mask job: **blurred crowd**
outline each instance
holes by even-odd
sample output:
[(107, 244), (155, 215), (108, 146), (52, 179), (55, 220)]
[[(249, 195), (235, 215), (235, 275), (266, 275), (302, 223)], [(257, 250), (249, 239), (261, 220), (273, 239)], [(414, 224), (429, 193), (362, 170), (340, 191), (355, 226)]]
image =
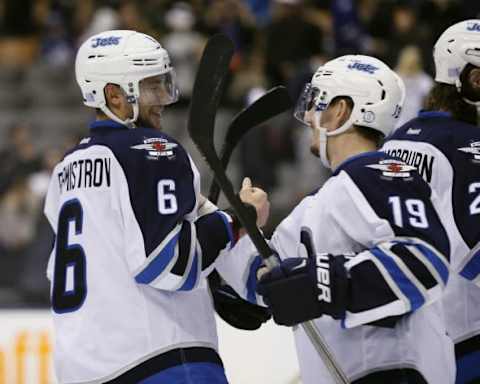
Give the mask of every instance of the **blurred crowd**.
[[(174, 65), (181, 94), (181, 101), (168, 109), (165, 119), (165, 130), (186, 143), (187, 148), (194, 150), (186, 136), (185, 123), (197, 64), (206, 41), (212, 34), (220, 32), (229, 35), (236, 45), (217, 130), (221, 132), (232, 116), (272, 86), (285, 84), (294, 100), (316, 68), (324, 61), (341, 54), (362, 53), (376, 56), (395, 68), (406, 83), (408, 97), (401, 121), (414, 117), (432, 84), (432, 45), (446, 27), (458, 21), (480, 16), (480, 2), (445, 0), (198, 0), (184, 1), (150, 0), (0, 0), (0, 307), (43, 306), (48, 305), (48, 284), (44, 273), (52, 242), (52, 234), (42, 214), (42, 206), (52, 168), (66, 150), (87, 132), (87, 124), (94, 117), (81, 103), (80, 93), (75, 83), (73, 63), (77, 47), (88, 36), (110, 29), (131, 29), (154, 35), (169, 52)], [(250, 175), (256, 184), (270, 191), (273, 209), (271, 224), (272, 228), (304, 194), (321, 185), (328, 175), (308, 152), (309, 131), (300, 128), (288, 113), (247, 134), (232, 166), (232, 176)], [(203, 163), (198, 165), (208, 181), (210, 177)]]

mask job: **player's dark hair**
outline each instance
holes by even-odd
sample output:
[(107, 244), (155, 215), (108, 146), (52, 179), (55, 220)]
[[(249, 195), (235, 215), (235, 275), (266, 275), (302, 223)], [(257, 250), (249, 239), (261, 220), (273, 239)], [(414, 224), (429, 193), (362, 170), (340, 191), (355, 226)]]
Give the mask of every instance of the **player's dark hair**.
[(480, 101), (480, 91), (473, 86), (471, 81), (470, 76), (473, 70), (478, 70), (479, 68), (469, 63), (468, 63), (462, 71), (460, 75), (460, 81), (462, 85), (461, 90), (461, 95), (468, 100), (475, 102)]
[(435, 83), (427, 96), (423, 107), (427, 110), (439, 110), (449, 112), (451, 113), (454, 119), (477, 125), (477, 114), (476, 107), (465, 102), (462, 97), (458, 92), (455, 85), (453, 85), (442, 83)]
[[(374, 129), (367, 127), (356, 125), (354, 125), (354, 130), (361, 136), (366, 140), (374, 142), (379, 149), (384, 139), (384, 135), (380, 132)], [(334, 105), (341, 100), (345, 100), (350, 111), (353, 111), (354, 103), (351, 97), (347, 96), (337, 96), (332, 100), (330, 104)]]
[(355, 126), (355, 128), (359, 135), (363, 137), (365, 139), (374, 142), (377, 148), (380, 148), (382, 144), (384, 139), (384, 135), (381, 132), (371, 128), (362, 126)]
[(354, 103), (351, 97), (347, 96), (335, 96), (330, 103), (331, 107), (332, 106), (336, 105), (339, 101), (343, 100), (347, 103), (347, 107), (352, 111), (354, 106)]

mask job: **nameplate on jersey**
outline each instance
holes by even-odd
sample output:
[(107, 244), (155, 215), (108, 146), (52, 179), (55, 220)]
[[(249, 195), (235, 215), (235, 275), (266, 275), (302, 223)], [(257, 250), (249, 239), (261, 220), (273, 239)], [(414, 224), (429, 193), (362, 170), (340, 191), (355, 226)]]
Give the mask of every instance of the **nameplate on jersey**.
[(469, 147), (464, 147), (458, 148), (459, 151), (472, 155), (472, 162), (480, 164), (480, 141), (476, 141), (478, 142), (472, 142)]
[(77, 189), (84, 189), (106, 187), (110, 187), (111, 183), (111, 159), (107, 157), (103, 157), (101, 158), (96, 158), (80, 159), (65, 163), (64, 168), (57, 174), (58, 178), (60, 193)]
[(149, 138), (144, 140), (144, 143), (132, 146), (130, 148), (138, 150), (142, 150), (146, 152), (146, 157), (151, 160), (157, 160), (162, 157), (166, 157), (170, 159), (174, 158), (174, 149), (179, 145), (175, 143), (170, 142), (166, 139), (162, 138)]
[(399, 159), (405, 163), (413, 167), (417, 170), (424, 180), (430, 183), (432, 178), (434, 161), (434, 157), (426, 153), (416, 151), (408, 149), (398, 148), (389, 149), (391, 148), (384, 150), (389, 156), (395, 157)]
[(381, 160), (376, 164), (372, 164), (366, 165), (366, 167), (377, 170), (381, 171), (383, 176), (389, 179), (393, 178), (397, 178), (410, 179), (411, 177), (411, 172), (417, 169), (412, 166), (406, 164), (401, 161), (392, 159), (384, 159), (386, 160)]

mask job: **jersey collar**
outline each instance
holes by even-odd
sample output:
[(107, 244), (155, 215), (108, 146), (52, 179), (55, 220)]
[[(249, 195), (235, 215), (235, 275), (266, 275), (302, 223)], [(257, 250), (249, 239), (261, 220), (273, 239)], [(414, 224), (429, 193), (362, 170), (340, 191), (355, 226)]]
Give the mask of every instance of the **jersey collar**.
[(355, 160), (360, 158), (373, 156), (378, 155), (385, 156), (385, 153), (378, 151), (369, 151), (367, 152), (363, 152), (352, 156), (348, 158), (338, 165), (337, 167), (332, 174), (332, 176), (336, 176), (346, 165)]
[(444, 117), (450, 117), (452, 116), (450, 112), (441, 111), (427, 110), (422, 110), (418, 113), (418, 117), (421, 118), (425, 118)]
[(105, 128), (124, 129), (128, 129), (128, 127), (117, 122), (109, 119), (105, 120), (97, 120), (90, 123), (90, 129), (93, 130), (101, 128)]

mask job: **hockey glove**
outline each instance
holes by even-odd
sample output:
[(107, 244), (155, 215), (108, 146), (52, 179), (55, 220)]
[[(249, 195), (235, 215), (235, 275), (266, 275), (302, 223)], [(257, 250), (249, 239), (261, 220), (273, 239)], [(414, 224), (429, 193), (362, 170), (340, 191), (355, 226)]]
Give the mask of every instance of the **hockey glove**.
[(270, 312), (267, 308), (255, 305), (241, 298), (230, 286), (223, 283), (221, 277), (215, 269), (209, 276), (209, 284), (214, 302), (214, 306), (217, 313), (225, 322), (236, 328), (244, 330), (256, 330), (265, 322), (271, 318)]
[(318, 254), (314, 258), (291, 258), (281, 261), (279, 265), (264, 274), (257, 283), (257, 292), (263, 296), (264, 301), (270, 308), (275, 322), (280, 325), (290, 326), (319, 317), (324, 314), (329, 315), (336, 319), (344, 318), (347, 294), (347, 277), (344, 265), (345, 260), (343, 256), (334, 256), (327, 254)]

